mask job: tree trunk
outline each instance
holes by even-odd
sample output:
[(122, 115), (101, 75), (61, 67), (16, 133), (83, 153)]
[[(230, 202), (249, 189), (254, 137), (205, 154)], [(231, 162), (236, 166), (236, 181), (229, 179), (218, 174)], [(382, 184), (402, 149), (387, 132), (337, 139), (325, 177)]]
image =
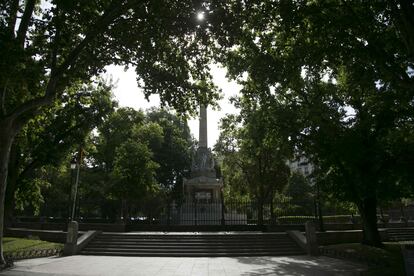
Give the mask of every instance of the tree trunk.
[(5, 227), (6, 227), (12, 224), (13, 217), (15, 205), (14, 195), (17, 189), (18, 185), (17, 180), (18, 182), (18, 169), (19, 159), (20, 153), (19, 148), (16, 142), (16, 138), (11, 147), (8, 166), (8, 170), (7, 183), (5, 201), (5, 213), (4, 218), (5, 222), (4, 223)]
[(362, 243), (368, 245), (378, 247), (383, 247), (378, 229), (377, 222), (377, 216), (376, 212), (377, 202), (376, 197), (369, 197), (364, 199), (357, 204), (362, 220), (363, 234), (363, 238)]
[(6, 264), (3, 253), (3, 243), (4, 221), (4, 217), (5, 199), (7, 182), (8, 170), (8, 166), (11, 148), (15, 135), (17, 131), (13, 127), (11, 120), (7, 119), (0, 120), (0, 267), (4, 267)]

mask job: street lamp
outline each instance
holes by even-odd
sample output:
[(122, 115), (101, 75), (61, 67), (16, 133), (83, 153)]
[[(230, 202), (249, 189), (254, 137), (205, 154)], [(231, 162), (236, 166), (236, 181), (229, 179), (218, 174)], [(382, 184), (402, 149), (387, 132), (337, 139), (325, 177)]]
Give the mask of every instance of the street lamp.
[(70, 162), (70, 188), (69, 192), (68, 209), (68, 220), (70, 221), (74, 219), (71, 216), (71, 208), (73, 193), (73, 180), (74, 170), (75, 170), (77, 166), (76, 162), (76, 158), (77, 157), (73, 156)]
[(72, 170), (76, 169), (76, 164), (77, 166), (76, 162), (76, 158), (75, 157), (71, 160), (70, 167)]
[(78, 153), (77, 160), (75, 159), (77, 158), (73, 158), (71, 162), (71, 168), (72, 170), (77, 169), (76, 176), (75, 185), (75, 189), (73, 198), (73, 202), (71, 215), (72, 221), (74, 220), (76, 203), (78, 186), (79, 180), (80, 168), (80, 164), (82, 156), (82, 149), (80, 149)]

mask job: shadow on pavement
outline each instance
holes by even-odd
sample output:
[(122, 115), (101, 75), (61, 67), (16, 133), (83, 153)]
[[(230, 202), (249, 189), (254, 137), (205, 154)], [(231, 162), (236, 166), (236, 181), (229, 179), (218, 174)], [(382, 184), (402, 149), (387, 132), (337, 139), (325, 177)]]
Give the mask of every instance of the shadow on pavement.
[(290, 257), (236, 257), (238, 262), (251, 266), (257, 266), (257, 268), (253, 268), (249, 271), (241, 274), (245, 276), (262, 275), (290, 275), (294, 276), (305, 275), (313, 275), (317, 276), (322, 275), (361, 275), (359, 274), (367, 268), (362, 265), (341, 260), (325, 257), (292, 256)]

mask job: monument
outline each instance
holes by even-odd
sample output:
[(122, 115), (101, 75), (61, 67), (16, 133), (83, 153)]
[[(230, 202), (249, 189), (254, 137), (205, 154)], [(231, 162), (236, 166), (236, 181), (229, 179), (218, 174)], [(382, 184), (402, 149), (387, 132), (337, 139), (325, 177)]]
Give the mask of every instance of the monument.
[(222, 203), (221, 190), (223, 186), (223, 180), (216, 177), (216, 172), (214, 159), (210, 149), (208, 148), (207, 139), (207, 107), (201, 104), (200, 108), (199, 131), (199, 144), (192, 161), (190, 177), (184, 179), (183, 186), (183, 190), (185, 202), (181, 209), (181, 224), (220, 224), (222, 216)]

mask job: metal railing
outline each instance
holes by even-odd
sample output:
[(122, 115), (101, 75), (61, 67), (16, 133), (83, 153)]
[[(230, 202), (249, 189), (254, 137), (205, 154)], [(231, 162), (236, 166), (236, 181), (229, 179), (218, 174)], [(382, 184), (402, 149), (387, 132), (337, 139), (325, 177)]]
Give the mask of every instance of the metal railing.
[[(322, 203), (320, 215), (315, 202), (309, 200), (300, 202), (287, 199), (260, 204), (254, 201), (246, 200), (224, 200), (224, 202), (183, 202), (161, 199), (149, 201), (135, 202), (116, 200), (80, 200), (77, 204), (75, 219), (81, 222), (98, 223), (110, 223), (123, 222), (129, 224), (181, 225), (293, 225), (303, 224), (309, 220), (313, 220), (318, 224), (352, 224), (356, 225), (361, 223), (361, 219), (354, 208), (344, 208), (342, 204)], [(40, 207), (40, 212), (37, 216), (33, 216), (33, 210), (28, 209), (16, 212), (14, 217), (21, 222), (58, 222), (63, 223), (69, 220), (70, 206), (63, 202), (54, 202), (48, 201)], [(378, 222), (384, 225), (391, 223), (408, 224), (414, 221), (414, 205), (405, 206), (397, 202), (386, 207), (379, 207), (377, 212)]]
[[(107, 200), (93, 201), (80, 200), (75, 215), (75, 219), (82, 222), (112, 223), (122, 221), (129, 224), (188, 225), (256, 225), (260, 224), (271, 225), (302, 224), (307, 221), (317, 219), (315, 203), (311, 201), (301, 202), (286, 200), (260, 203), (248, 200), (229, 200), (214, 202), (183, 202), (167, 200), (159, 200), (136, 202), (116, 200)], [(55, 202), (47, 201), (40, 209), (39, 218), (46, 222), (64, 222), (68, 220), (70, 208), (62, 202)], [(351, 212), (326, 207), (323, 214), (326, 223), (351, 223), (357, 216)], [(29, 209), (25, 211), (16, 213), (17, 217), (24, 221), (36, 221)]]

